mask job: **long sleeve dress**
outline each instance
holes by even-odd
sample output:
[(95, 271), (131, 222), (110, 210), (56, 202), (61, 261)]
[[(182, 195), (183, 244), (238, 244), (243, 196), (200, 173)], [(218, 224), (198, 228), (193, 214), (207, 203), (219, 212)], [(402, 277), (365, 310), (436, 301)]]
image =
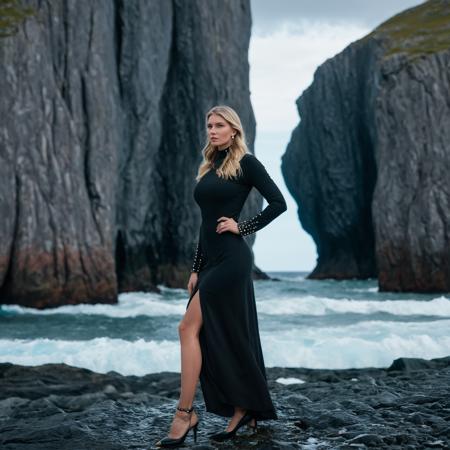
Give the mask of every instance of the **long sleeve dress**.
[[(198, 289), (203, 322), (199, 336), (202, 358), (200, 380), (206, 411), (230, 418), (234, 413), (234, 406), (239, 406), (253, 413), (257, 420), (278, 418), (268, 390), (264, 361), (260, 340), (252, 274), (253, 258), (251, 250), (244, 237), (261, 229), (287, 209), (285, 199), (261, 162), (252, 154), (246, 153), (240, 161), (243, 174), (238, 178), (227, 180), (219, 177), (214, 169), (209, 170), (198, 182), (194, 190), (194, 198), (201, 210), (202, 220), (192, 270), (198, 273), (198, 280), (190, 296), (186, 309)], [(239, 222), (239, 214), (253, 186), (269, 202), (265, 209), (253, 217)], [(218, 217), (233, 217), (238, 224), (240, 235), (227, 231), (217, 234)], [(229, 149), (217, 151), (214, 167), (219, 168)]]

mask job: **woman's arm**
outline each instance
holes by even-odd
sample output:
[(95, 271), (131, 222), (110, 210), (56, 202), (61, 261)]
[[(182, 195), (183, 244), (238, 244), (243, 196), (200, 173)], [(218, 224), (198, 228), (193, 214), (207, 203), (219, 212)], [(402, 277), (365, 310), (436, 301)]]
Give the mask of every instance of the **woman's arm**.
[(281, 192), (266, 170), (263, 164), (252, 154), (246, 154), (241, 160), (241, 167), (243, 171), (246, 182), (257, 189), (269, 204), (264, 209), (252, 218), (237, 223), (240, 234), (244, 236), (251, 234), (263, 228), (282, 213), (287, 210), (286, 202)]
[(200, 272), (204, 266), (206, 262), (202, 251), (200, 237), (200, 232), (199, 235), (194, 255), (193, 264), (191, 271), (192, 272)]

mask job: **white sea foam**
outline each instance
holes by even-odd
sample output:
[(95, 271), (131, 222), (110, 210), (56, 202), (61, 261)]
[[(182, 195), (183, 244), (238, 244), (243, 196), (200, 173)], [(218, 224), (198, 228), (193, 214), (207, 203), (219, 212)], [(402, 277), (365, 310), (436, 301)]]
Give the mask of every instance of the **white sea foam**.
[(412, 315), (418, 315), (450, 317), (450, 299), (443, 296), (435, 298), (431, 300), (357, 300), (344, 298), (340, 299), (325, 298), (310, 296), (295, 298), (284, 298), (277, 300), (266, 300), (257, 303), (258, 312), (273, 315), (312, 315), (319, 316), (326, 315), (330, 313), (352, 313), (367, 314), (383, 312), (401, 316)]
[[(348, 326), (320, 327), (299, 327), (288, 331), (272, 332), (261, 332), (261, 339), (266, 366), (322, 368), (379, 367), (389, 366), (396, 357), (417, 357), (426, 359), (450, 355), (450, 337), (448, 332), (450, 320), (428, 321), (430, 322), (362, 321)], [(180, 350), (178, 341), (162, 340), (158, 341), (141, 339), (130, 341), (103, 337), (94, 339), (74, 341), (43, 339), (24, 340), (14, 339), (0, 339), (0, 362), (9, 362), (26, 365), (36, 365), (52, 362), (64, 362), (71, 365), (88, 368), (103, 373), (113, 370), (126, 375), (141, 375), (154, 372), (180, 370)]]
[[(431, 300), (415, 300), (411, 299), (399, 300), (358, 300), (343, 298), (337, 299), (307, 295), (302, 297), (282, 297), (278, 299), (266, 299), (257, 301), (257, 308), (259, 313), (270, 315), (300, 315), (323, 316), (332, 313), (343, 314), (347, 313), (370, 314), (382, 312), (400, 316), (407, 316), (411, 315), (428, 316), (450, 317), (450, 299), (444, 296), (437, 297)], [(182, 316), (186, 310), (187, 298), (181, 299), (166, 298), (159, 294), (139, 292), (120, 294), (118, 303), (113, 305), (101, 304), (91, 304), (67, 305), (56, 308), (42, 310), (14, 305), (2, 305), (1, 310), (18, 314), (38, 314), (42, 315), (63, 314), (79, 314), (100, 315), (118, 318), (142, 316), (169, 316), (173, 315)]]
[(36, 314), (41, 315), (64, 314), (75, 314), (100, 315), (118, 318), (134, 317), (142, 315), (147, 316), (156, 316), (183, 315), (186, 309), (188, 299), (166, 299), (161, 295), (156, 293), (134, 292), (130, 293), (119, 294), (118, 304), (89, 304), (67, 305), (49, 309), (42, 310), (33, 308), (24, 307), (17, 305), (2, 305), (1, 309), (7, 312), (13, 312), (19, 314)]
[(100, 373), (104, 373), (113, 370), (124, 375), (134, 375), (141, 376), (147, 373), (166, 371), (180, 371), (180, 350), (178, 341), (165, 340), (159, 341), (139, 339), (132, 342), (120, 339), (100, 338), (84, 341), (51, 340), (46, 338), (30, 340), (14, 339), (15, 340), (0, 339), (0, 362), (9, 362), (24, 365), (38, 365), (46, 363), (65, 363), (73, 366), (86, 368)]
[(368, 287), (366, 288), (353, 288), (350, 290), (357, 292), (364, 292), (375, 293), (379, 292), (379, 291), (378, 287)]
[(266, 366), (322, 368), (336, 369), (353, 367), (357, 368), (366, 367), (385, 367), (391, 364), (392, 360), (401, 357), (436, 358), (450, 355), (450, 336), (448, 332), (450, 325), (450, 319), (424, 322), (372, 321), (361, 321), (352, 325), (323, 327), (302, 327), (276, 333), (261, 333)]

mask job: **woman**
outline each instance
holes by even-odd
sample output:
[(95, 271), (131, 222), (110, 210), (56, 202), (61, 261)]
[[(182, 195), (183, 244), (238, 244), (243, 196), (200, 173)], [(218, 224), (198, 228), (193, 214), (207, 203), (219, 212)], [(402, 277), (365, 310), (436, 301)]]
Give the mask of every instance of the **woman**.
[[(160, 447), (172, 447), (182, 443), (189, 431), (193, 429), (195, 440), (199, 419), (192, 406), (198, 378), (200, 379), (206, 410), (224, 417), (231, 417), (226, 430), (210, 435), (212, 439), (220, 441), (230, 438), (245, 424), (256, 430), (257, 420), (278, 419), (268, 391), (264, 361), (260, 341), (252, 277), (253, 258), (251, 250), (243, 237), (261, 229), (287, 209), (286, 203), (280, 191), (261, 163), (246, 147), (244, 131), (237, 113), (228, 106), (216, 106), (207, 113), (206, 118), (208, 141), (202, 152), (204, 158), (199, 168), (197, 178), (198, 182), (194, 190), (194, 198), (201, 210), (202, 220), (193, 265), (188, 283), (189, 298), (185, 314), (178, 327), (181, 346), (181, 391), (176, 413), (168, 436), (156, 443)], [(268, 202), (268, 206), (255, 216), (247, 220), (239, 221), (240, 212), (252, 187), (256, 188)]]

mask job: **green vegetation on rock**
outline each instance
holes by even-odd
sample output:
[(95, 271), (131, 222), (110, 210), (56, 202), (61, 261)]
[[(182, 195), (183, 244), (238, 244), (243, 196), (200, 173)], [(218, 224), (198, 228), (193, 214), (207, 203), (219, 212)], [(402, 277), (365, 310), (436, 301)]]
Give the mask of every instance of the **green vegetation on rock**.
[(11, 36), (17, 33), (19, 25), (28, 17), (34, 14), (34, 9), (30, 7), (24, 7), (19, 0), (0, 0), (0, 37), (6, 37)]
[(428, 0), (422, 4), (398, 14), (389, 19), (376, 28), (373, 32), (369, 34), (366, 38), (372, 37), (375, 35), (383, 35), (388, 38), (386, 42), (386, 51), (385, 56), (388, 56), (399, 53), (404, 53), (410, 57), (415, 57), (450, 49), (450, 0)]

